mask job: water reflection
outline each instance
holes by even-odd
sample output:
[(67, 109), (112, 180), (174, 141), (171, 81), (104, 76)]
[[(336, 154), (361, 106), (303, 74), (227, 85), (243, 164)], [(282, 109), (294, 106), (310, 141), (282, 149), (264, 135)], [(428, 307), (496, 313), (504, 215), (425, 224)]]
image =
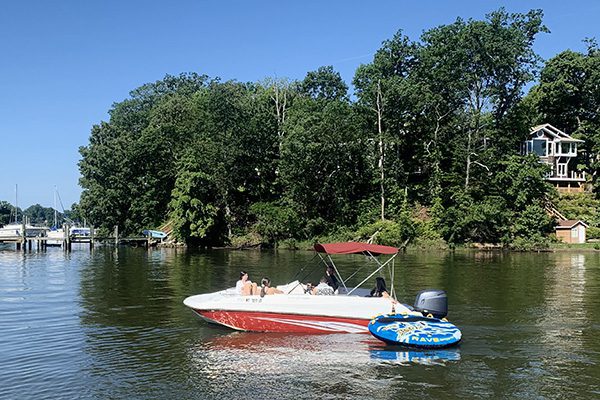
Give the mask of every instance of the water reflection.
[(387, 361), (402, 364), (404, 364), (438, 365), (453, 361), (460, 361), (460, 351), (458, 348), (429, 350), (389, 348), (378, 349), (375, 347), (369, 348), (370, 357), (373, 359)]
[(586, 284), (586, 254), (561, 253), (556, 255), (555, 262), (545, 269), (545, 277), (546, 301), (543, 307), (533, 310), (533, 316), (540, 333), (540, 343), (548, 349), (549, 357), (557, 357), (580, 358), (583, 343), (583, 331), (588, 321), (584, 295)]
[[(419, 351), (387, 346), (368, 335), (290, 335), (238, 333), (198, 321), (181, 302), (188, 295), (213, 291), (233, 286), (241, 269), (247, 270), (257, 279), (265, 274), (277, 282), (287, 282), (314, 254), (306, 252), (211, 251), (189, 252), (173, 249), (156, 250), (99, 248), (66, 253), (60, 249), (43, 252), (0, 251), (0, 398), (159, 398), (163, 399), (294, 398), (401, 398), (415, 396), (430, 398), (550, 398), (598, 396), (600, 352), (600, 253), (501, 253), (497, 252), (409, 253), (398, 256), (395, 286), (401, 300), (411, 302), (418, 290), (432, 286), (448, 291), (451, 321), (462, 329), (464, 340), (458, 349)], [(361, 257), (348, 257), (337, 264), (345, 272), (352, 272), (365, 260)]]

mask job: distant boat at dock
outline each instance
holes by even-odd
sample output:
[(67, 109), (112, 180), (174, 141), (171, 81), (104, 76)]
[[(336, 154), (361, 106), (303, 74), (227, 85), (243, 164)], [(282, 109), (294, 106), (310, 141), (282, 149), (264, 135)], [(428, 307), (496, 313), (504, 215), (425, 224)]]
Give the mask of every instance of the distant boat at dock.
[[(46, 235), (49, 239), (45, 242), (49, 246), (61, 246), (65, 239), (64, 228), (56, 228), (52, 227), (47, 233)], [(69, 227), (69, 235), (73, 238), (82, 239), (91, 238), (91, 228), (87, 227)]]
[(153, 230), (145, 230), (141, 232), (144, 234), (142, 235), (156, 239), (163, 239), (167, 237), (169, 235), (166, 233), (161, 231)]
[(69, 229), (69, 233), (71, 236), (82, 237), (90, 237), (91, 235), (91, 228), (87, 227), (72, 227)]
[(20, 223), (10, 223), (0, 228), (0, 238), (7, 238), (18, 237), (23, 236), (23, 228), (25, 225), (25, 237), (35, 237), (46, 236), (46, 234), (50, 229), (46, 227), (39, 227), (27, 224), (24, 225)]
[[(14, 220), (12, 212), (10, 218), (13, 221), (5, 225), (0, 227), (0, 238), (27, 237), (34, 237), (45, 236), (49, 228), (30, 225), (26, 216), (23, 216), (23, 222), (19, 222), (18, 201), (18, 187), (16, 184), (15, 187)], [(23, 229), (25, 229), (25, 234), (23, 234)]]
[(62, 228), (58, 228), (52, 227), (47, 233), (47, 237), (51, 239), (46, 241), (46, 245), (49, 246), (60, 246), (62, 245), (65, 238), (64, 237), (64, 231)]

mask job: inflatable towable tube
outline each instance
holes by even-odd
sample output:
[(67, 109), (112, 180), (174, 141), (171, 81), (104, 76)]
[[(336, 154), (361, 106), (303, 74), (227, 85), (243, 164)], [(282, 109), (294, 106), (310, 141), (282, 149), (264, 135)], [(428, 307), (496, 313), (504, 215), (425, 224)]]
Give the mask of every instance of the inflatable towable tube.
[(392, 314), (388, 314), (378, 316), (371, 320), (368, 326), (369, 331), (372, 335), (388, 344), (422, 348), (443, 348), (455, 345), (460, 342), (462, 335), (460, 330), (454, 325), (446, 321), (431, 317), (426, 317), (410, 315)]

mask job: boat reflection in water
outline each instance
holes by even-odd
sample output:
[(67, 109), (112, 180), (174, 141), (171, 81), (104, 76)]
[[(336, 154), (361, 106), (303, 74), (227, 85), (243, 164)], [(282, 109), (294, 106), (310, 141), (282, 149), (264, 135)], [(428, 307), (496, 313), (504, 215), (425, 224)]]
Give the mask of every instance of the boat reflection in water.
[(359, 334), (330, 334), (326, 335), (238, 332), (208, 338), (189, 349), (189, 359), (194, 369), (203, 376), (216, 378), (220, 380), (229, 375), (259, 375), (270, 374), (294, 376), (298, 374), (317, 374), (329, 368), (357, 371), (357, 366), (367, 367), (362, 372), (366, 374), (369, 366), (377, 367), (383, 364), (411, 364), (442, 365), (447, 362), (460, 361), (460, 348), (431, 350), (408, 349), (398, 346), (387, 346), (375, 338)]
[(455, 348), (449, 349), (408, 349), (397, 346), (388, 346), (380, 348), (371, 347), (369, 351), (371, 359), (386, 361), (401, 364), (439, 365), (454, 361), (460, 361), (461, 358), (459, 349)]

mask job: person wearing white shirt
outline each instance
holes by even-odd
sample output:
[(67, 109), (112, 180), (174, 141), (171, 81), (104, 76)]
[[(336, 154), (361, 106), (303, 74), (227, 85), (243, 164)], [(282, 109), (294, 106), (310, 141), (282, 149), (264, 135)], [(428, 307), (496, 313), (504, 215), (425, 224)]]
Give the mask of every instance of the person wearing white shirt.
[(250, 281), (248, 273), (244, 271), (240, 271), (240, 278), (236, 284), (236, 292), (241, 295), (253, 295), (258, 294), (257, 284)]

